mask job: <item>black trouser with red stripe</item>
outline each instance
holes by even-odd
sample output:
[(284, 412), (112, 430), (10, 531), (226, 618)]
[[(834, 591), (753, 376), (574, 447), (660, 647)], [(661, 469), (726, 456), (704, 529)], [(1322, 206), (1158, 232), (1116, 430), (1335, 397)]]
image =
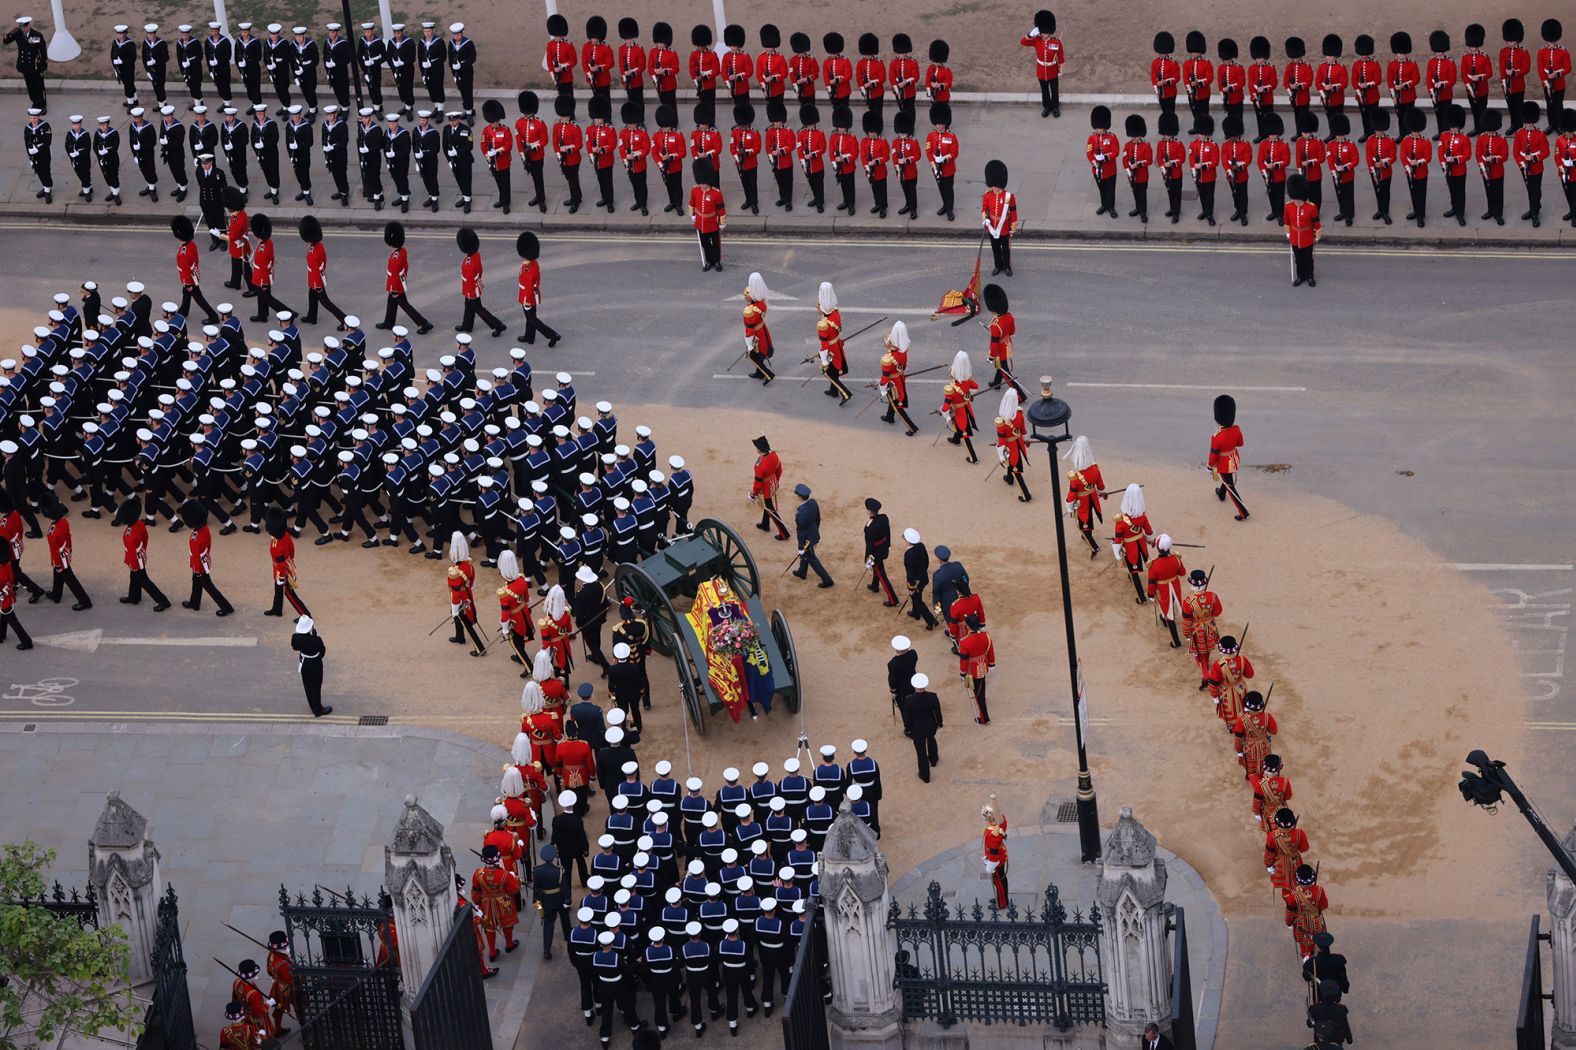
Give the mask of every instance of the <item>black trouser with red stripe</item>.
[(890, 605), (898, 604), (896, 597), (885, 568), (885, 555), (878, 557), (874, 557), (871, 569), (872, 579), (868, 589), (873, 592), (880, 591), (885, 594), (886, 603)]

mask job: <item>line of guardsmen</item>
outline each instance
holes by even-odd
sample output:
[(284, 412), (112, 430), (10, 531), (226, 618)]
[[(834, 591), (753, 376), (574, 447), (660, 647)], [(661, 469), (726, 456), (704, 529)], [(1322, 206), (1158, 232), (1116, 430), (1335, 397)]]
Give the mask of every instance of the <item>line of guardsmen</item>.
[(86, 519), (133, 509), (144, 525), (182, 529), (173, 509), (189, 494), (228, 532), (259, 532), (270, 507), (293, 512), (292, 535), (315, 524), (320, 546), (362, 532), (364, 548), (401, 545), (435, 560), (456, 530), (483, 538), (490, 567), (506, 549), (543, 594), (550, 566), (572, 601), (579, 567), (595, 570), (650, 554), (688, 526), (694, 479), (677, 455), (660, 471), (652, 430), (637, 426), (631, 445), (620, 442), (612, 404), (579, 405), (570, 373), (558, 372), (551, 388), (537, 392), (524, 348), (510, 350), (512, 367), (478, 372), (469, 336), (461, 333), (437, 366), (418, 373), (408, 331), (393, 325), (391, 344), (373, 350), (355, 315), (345, 315), (342, 332), (308, 348), (293, 313), (281, 309), (271, 320), (277, 327), (248, 335), (230, 303), (219, 303), (214, 324), (189, 323), (176, 301), (156, 306), (139, 281), (104, 307), (96, 281), (83, 284), (80, 307), (60, 292), (20, 355), (0, 376), (0, 437), (18, 446), (7, 458), (7, 490), (20, 509), (51, 505), (55, 493), (86, 504)]
[[(797, 755), (784, 761), (779, 781), (766, 761), (754, 763), (748, 783), (738, 768), (725, 769), (721, 786), (709, 795), (697, 776), (680, 781), (668, 760), (653, 764), (654, 777), (645, 782), (624, 718), (608, 729), (586, 686), (574, 708), (548, 707), (545, 714), (561, 720), (574, 747), (550, 747), (524, 731), (515, 739), (514, 765), (505, 769), (494, 827), (484, 846), (498, 846), (504, 854), (498, 866), (511, 870), (529, 869), (533, 838), (548, 838), (540, 864), (526, 876), (542, 921), (543, 956), (550, 959), (554, 927), (561, 929), (580, 983), (582, 1013), (589, 1027), (600, 1014), (602, 1042), (609, 1043), (615, 1010), (634, 1031), (643, 1025), (635, 1002), (637, 981), (651, 993), (655, 1026), (661, 1035), (685, 1013), (681, 998), (688, 991), (690, 1022), (698, 1038), (707, 1028), (701, 1001), (710, 1007), (710, 1021), (726, 1015), (731, 1033), (737, 1035), (741, 997), (748, 1017), (760, 1007), (768, 1018), (788, 988), (808, 901), (817, 896), (819, 852), (843, 802), (879, 836), (880, 770), (863, 740), (852, 741), (849, 761), (839, 764), (836, 745), (821, 746), (819, 762), (806, 772)], [(585, 823), (595, 783), (610, 801), (601, 834), (588, 834)], [(584, 892), (576, 902), (572, 889), (576, 869)], [(504, 847), (509, 834), (516, 836), (514, 854)], [(548, 778), (561, 793), (552, 797)]]
[[(1323, 61), (1316, 66), (1306, 61), (1306, 46), (1300, 37), (1287, 38), (1284, 70), (1271, 63), (1271, 43), (1262, 35), (1250, 41), (1251, 66), (1242, 66), (1234, 39), (1218, 42), (1218, 66), (1208, 58), (1205, 34), (1193, 30), (1185, 36), (1186, 57), (1179, 62), (1171, 33), (1157, 33), (1149, 79), (1161, 109), (1154, 144), (1140, 115), (1126, 118), (1126, 144), (1117, 143), (1108, 108), (1095, 107), (1086, 153), (1101, 198), (1098, 213), (1116, 217), (1115, 186), (1119, 168), (1133, 192), (1132, 216), (1148, 221), (1147, 192), (1151, 166), (1159, 166), (1172, 223), (1180, 219), (1182, 179), (1190, 177), (1200, 199), (1199, 220), (1215, 225), (1215, 182), (1223, 176), (1234, 207), (1228, 221), (1248, 223), (1247, 184), (1255, 167), (1264, 184), (1272, 222), (1281, 222), (1288, 174), (1299, 172), (1308, 180), (1309, 202), (1321, 207), (1323, 174), (1327, 165), (1338, 206), (1334, 221), (1351, 222), (1355, 215), (1354, 190), (1359, 170), (1366, 168), (1377, 202), (1373, 220), (1390, 223), (1391, 180), (1399, 166), (1412, 205), (1406, 219), (1425, 225), (1429, 169), (1437, 162), (1450, 200), (1444, 217), (1466, 223), (1465, 190), (1468, 171), (1474, 164), (1483, 180), (1488, 207), (1480, 219), (1504, 224), (1504, 178), (1509, 167), (1521, 174), (1528, 202), (1521, 218), (1540, 226), (1545, 162), (1553, 163), (1568, 205), (1562, 220), (1576, 223), (1576, 113), (1563, 107), (1571, 60), (1558, 19), (1546, 19), (1540, 28), (1544, 44), (1535, 55), (1523, 46), (1524, 28), (1518, 19), (1507, 19), (1497, 63), (1483, 48), (1486, 34), (1481, 24), (1466, 27), (1466, 51), (1453, 59), (1449, 33), (1438, 29), (1428, 36), (1432, 57), (1419, 67), (1408, 32), (1391, 34), (1391, 59), (1381, 68), (1371, 35), (1358, 36), (1350, 69), (1343, 61), (1343, 38), (1331, 33), (1322, 40)], [(1488, 107), (1496, 67), (1509, 125), (1503, 135), (1501, 113)], [(1180, 140), (1179, 91), (1190, 110), (1189, 142)], [(1223, 141), (1215, 142), (1211, 96), (1221, 99)], [(1353, 139), (1347, 92), (1358, 109), (1363, 134)], [(1251, 103), (1257, 135), (1248, 141), (1243, 110)], [(1430, 137), (1420, 94), (1431, 102), (1436, 128)], [(1528, 83), (1535, 78), (1542, 88), (1543, 104), (1526, 98)], [(1290, 120), (1275, 110), (1278, 88), (1290, 106)], [(1459, 85), (1467, 106), (1454, 101)], [(1388, 92), (1389, 109), (1383, 108), (1381, 90)]]

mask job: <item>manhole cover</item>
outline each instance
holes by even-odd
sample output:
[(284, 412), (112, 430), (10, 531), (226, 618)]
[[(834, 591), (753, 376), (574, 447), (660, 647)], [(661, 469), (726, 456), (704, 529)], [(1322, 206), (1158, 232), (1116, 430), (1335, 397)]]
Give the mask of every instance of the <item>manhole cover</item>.
[(384, 726), (388, 724), (388, 716), (384, 715), (362, 715), (358, 720), (358, 726)]

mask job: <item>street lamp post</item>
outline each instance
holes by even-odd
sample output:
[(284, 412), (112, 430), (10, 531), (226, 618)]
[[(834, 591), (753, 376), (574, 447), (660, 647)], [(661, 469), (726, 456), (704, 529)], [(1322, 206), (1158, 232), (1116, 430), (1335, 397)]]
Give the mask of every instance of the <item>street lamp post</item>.
[(1026, 413), (1033, 432), (1033, 440), (1047, 446), (1053, 491), (1052, 513), (1055, 521), (1060, 577), (1078, 764), (1076, 801), (1082, 862), (1091, 863), (1100, 859), (1102, 849), (1096, 796), (1087, 759), (1085, 736), (1079, 710), (1080, 679), (1065, 540), (1059, 472), (1057, 468), (1057, 445), (1072, 438), (1068, 426), (1071, 414), (1070, 404), (1053, 395), (1051, 376), (1040, 378), (1041, 398), (1027, 407)]

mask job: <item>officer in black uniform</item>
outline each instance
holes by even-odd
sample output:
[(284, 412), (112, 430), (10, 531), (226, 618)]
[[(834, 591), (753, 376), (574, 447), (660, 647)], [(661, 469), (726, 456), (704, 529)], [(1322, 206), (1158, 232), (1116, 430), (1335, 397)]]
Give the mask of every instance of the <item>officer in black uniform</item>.
[(210, 251), (216, 250), (222, 242), (217, 234), (227, 228), (225, 211), (232, 202), (227, 199), (227, 191), (234, 196), (234, 203), (239, 211), (245, 204), (244, 192), (228, 187), (224, 173), (218, 167), (211, 155), (205, 153), (200, 159), (196, 176), (199, 207), (203, 221), (210, 231)]
[(43, 74), (48, 70), (47, 47), (44, 37), (32, 24), (32, 17), (23, 16), (16, 19), (16, 27), (5, 35), (4, 44), (15, 44), (17, 48), (15, 67), (24, 79), (30, 100), (30, 108), (36, 108), (47, 113), (47, 99)]
[(557, 864), (558, 850), (548, 843), (540, 848), (541, 863), (532, 870), (532, 898), (540, 916), (543, 944), (543, 960), (552, 959), (551, 947), (555, 925), (561, 928), (564, 940), (568, 942), (570, 934), (569, 915), (569, 874)]
[(442, 133), (442, 148), (460, 192), (454, 204), (467, 214), (471, 211), (472, 200), (472, 177), (474, 161), (474, 146), (470, 126), (462, 121), (463, 115), (459, 110), (448, 114), (447, 126)]

